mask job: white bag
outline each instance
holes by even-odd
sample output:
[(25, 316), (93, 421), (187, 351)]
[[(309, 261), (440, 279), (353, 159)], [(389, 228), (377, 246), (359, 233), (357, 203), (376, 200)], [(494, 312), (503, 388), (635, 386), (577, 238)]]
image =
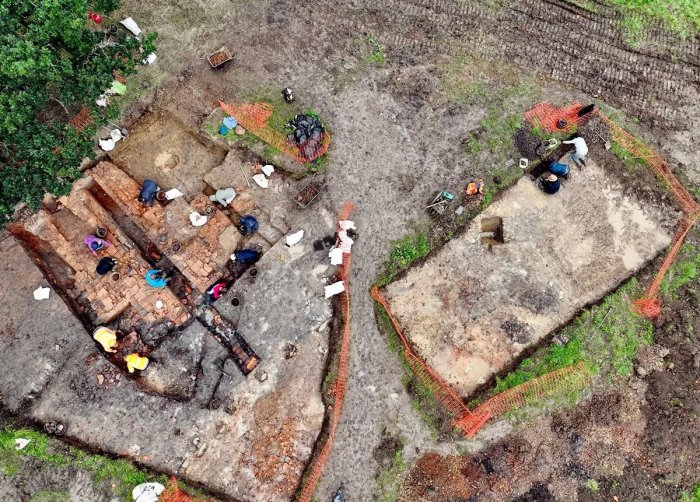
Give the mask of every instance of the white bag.
[(254, 181), (255, 181), (257, 185), (264, 189), (265, 189), (269, 186), (269, 182), (267, 178), (266, 178), (264, 174), (257, 174), (253, 176), (252, 177)]
[(202, 226), (207, 223), (208, 217), (199, 213), (195, 211), (191, 213), (190, 212), (189, 218), (193, 226), (197, 227)]
[(326, 299), (341, 293), (345, 291), (345, 287), (343, 281), (339, 281), (335, 283), (327, 286), (325, 286), (325, 297)]
[(138, 26), (136, 22), (131, 18), (133, 17), (129, 17), (119, 22), (126, 28), (134, 34), (135, 36), (139, 36), (141, 34), (141, 30)]

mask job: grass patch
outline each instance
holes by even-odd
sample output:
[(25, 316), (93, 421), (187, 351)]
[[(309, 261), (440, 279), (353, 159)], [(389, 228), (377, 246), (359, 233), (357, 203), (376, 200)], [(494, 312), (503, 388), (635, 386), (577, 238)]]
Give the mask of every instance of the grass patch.
[(588, 479), (586, 482), (586, 486), (589, 490), (593, 492), (597, 492), (599, 489), (599, 485), (597, 481), (593, 479)]
[(71, 502), (71, 497), (68, 492), (48, 491), (41, 490), (36, 493), (28, 502)]
[[(67, 447), (39, 432), (29, 429), (21, 429), (5, 428), (0, 431), (0, 468), (5, 475), (14, 475), (21, 465), (23, 456), (32, 457), (45, 463), (57, 466), (70, 466), (87, 472), (93, 475), (94, 482), (108, 481), (115, 485), (113, 489), (114, 494), (128, 500), (133, 489), (136, 485), (150, 481), (156, 481), (166, 485), (167, 480), (165, 476), (151, 476), (147, 473), (137, 468), (129, 461), (122, 459), (116, 460), (100, 455), (93, 455), (72, 447)], [(30, 440), (29, 444), (21, 451), (16, 451), (14, 444), (16, 438), (24, 438)]]
[(369, 35), (365, 40), (368, 45), (370, 49), (370, 53), (364, 55), (364, 59), (366, 62), (373, 63), (382, 64), (385, 62), (386, 58), (384, 51), (384, 47), (379, 43), (377, 39)]
[(389, 259), (385, 264), (383, 273), (376, 282), (379, 287), (384, 286), (390, 282), (400, 271), (406, 269), (414, 262), (426, 256), (430, 252), (431, 248), (427, 235), (423, 232), (408, 235), (392, 243)]
[[(272, 105), (273, 111), (268, 121), (269, 128), (286, 137), (292, 130), (285, 126), (299, 113), (315, 117), (323, 123), (326, 132), (330, 133), (329, 129), (318, 113), (313, 110), (307, 110), (300, 112), (297, 103), (287, 103), (279, 91), (269, 88), (260, 88), (242, 95), (240, 102), (250, 103), (265, 102)], [(285, 154), (275, 147), (265, 142), (250, 132), (240, 136), (231, 128), (224, 137), (228, 142), (235, 143), (240, 141), (256, 153), (261, 156), (264, 162), (275, 165), (280, 164), (280, 158)], [(321, 172), (327, 165), (330, 159), (328, 153), (307, 164), (308, 173)], [(202, 126), (203, 130), (216, 137), (218, 133), (219, 122), (212, 124), (208, 123)]]
[(610, 0), (611, 4), (615, 6), (622, 16), (622, 25), (624, 29), (627, 43), (633, 46), (639, 45), (644, 38), (646, 26), (660, 26), (683, 39), (688, 39), (700, 32), (700, 2), (693, 0)]
[(490, 393), (494, 395), (524, 383), (552, 371), (584, 361), (592, 374), (602, 373), (612, 379), (616, 376), (629, 376), (632, 372), (635, 353), (639, 347), (653, 343), (653, 326), (651, 322), (633, 313), (630, 308), (631, 302), (643, 293), (636, 279), (632, 279), (606, 298), (600, 305), (586, 310), (560, 332), (558, 338), (566, 342), (562, 344), (552, 344), (537, 351), (530, 357), (523, 360), (517, 369), (501, 378), (497, 376), (497, 383)]
[(694, 488), (690, 493), (684, 491), (681, 495), (680, 502), (700, 502), (700, 484), (697, 484)]
[(394, 455), (391, 466), (380, 474), (378, 478), (379, 491), (377, 499), (380, 502), (398, 502), (398, 491), (403, 473), (406, 471), (406, 465), (403, 456), (403, 439), (401, 445)]
[(622, 161), (624, 166), (628, 169), (632, 170), (636, 170), (637, 168), (646, 166), (648, 163), (646, 159), (634, 156), (635, 155), (626, 149), (618, 142), (613, 140), (611, 143), (611, 151), (616, 157)]
[(404, 268), (408, 267), (411, 263), (427, 255), (430, 250), (427, 239), (426, 234), (418, 234), (414, 236), (407, 236), (397, 241), (393, 244), (389, 259), (400, 267)]
[(473, 155), (484, 153), (501, 156), (514, 153), (513, 136), (523, 121), (523, 113), (538, 92), (539, 87), (533, 75), (523, 74), (522, 70), (511, 65), (499, 62), (493, 58), (471, 53), (457, 53), (452, 56), (452, 61), (447, 67), (441, 79), (441, 85), (449, 102), (470, 106), (480, 105), (486, 108), (486, 115), (480, 122), (480, 128), (467, 138), (466, 143), (467, 152)]
[(287, 103), (282, 96), (281, 90), (269, 88), (259, 88), (243, 94), (239, 102), (246, 103), (266, 102), (273, 106), (273, 111), (268, 121), (270, 128), (278, 132), (285, 134), (289, 131), (284, 127), (299, 112), (297, 103)]
[(597, 13), (598, 9), (597, 5), (590, 0), (570, 0), (572, 1), (570, 2), (579, 7), (592, 13)]
[(677, 291), (681, 288), (695, 281), (698, 277), (700, 269), (700, 254), (694, 245), (686, 243), (681, 248), (681, 250), (676, 260), (673, 264), (664, 278), (660, 288), (661, 294), (668, 299), (678, 299)]

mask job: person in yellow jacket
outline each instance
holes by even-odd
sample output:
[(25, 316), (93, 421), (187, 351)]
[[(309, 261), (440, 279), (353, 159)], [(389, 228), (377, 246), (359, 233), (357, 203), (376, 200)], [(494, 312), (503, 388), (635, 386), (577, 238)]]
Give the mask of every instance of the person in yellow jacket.
[(112, 330), (108, 328), (104, 327), (98, 327), (93, 333), (93, 337), (102, 347), (106, 352), (111, 353), (116, 353), (115, 347), (118, 345), (116, 333)]
[(138, 353), (132, 353), (125, 356), (124, 361), (126, 362), (129, 373), (134, 373), (134, 370), (138, 370), (141, 371), (145, 370), (149, 363), (148, 358), (140, 356)]

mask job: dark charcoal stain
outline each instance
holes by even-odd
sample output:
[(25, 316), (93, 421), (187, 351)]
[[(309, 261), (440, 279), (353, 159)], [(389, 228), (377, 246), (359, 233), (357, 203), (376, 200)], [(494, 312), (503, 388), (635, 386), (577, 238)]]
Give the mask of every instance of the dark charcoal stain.
[(554, 293), (551, 289), (540, 290), (534, 289), (528, 289), (518, 294), (516, 298), (519, 305), (526, 307), (537, 313), (543, 313), (557, 306), (558, 301)]
[(504, 330), (508, 336), (509, 340), (513, 343), (524, 344), (530, 340), (528, 325), (513, 319), (503, 322), (499, 327)]
[(520, 497), (511, 500), (511, 502), (556, 502), (556, 500), (549, 490), (545, 484), (541, 483), (535, 483), (529, 491)]
[(393, 460), (397, 452), (403, 448), (403, 443), (399, 438), (392, 436), (385, 436), (377, 447), (373, 450), (373, 458), (376, 460), (380, 467), (380, 472), (390, 468), (392, 465)]

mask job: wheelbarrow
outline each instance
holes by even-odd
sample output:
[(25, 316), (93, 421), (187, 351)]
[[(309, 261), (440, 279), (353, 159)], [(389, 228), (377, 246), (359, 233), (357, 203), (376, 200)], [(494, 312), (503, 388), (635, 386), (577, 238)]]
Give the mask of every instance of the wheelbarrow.
[(207, 59), (212, 68), (216, 68), (221, 66), (228, 61), (233, 60), (233, 55), (230, 51), (226, 46), (222, 46), (221, 48), (207, 55)]
[(447, 191), (443, 190), (438, 193), (434, 198), (429, 206), (426, 207), (432, 217), (436, 217), (444, 213), (448, 206), (454, 199), (454, 195)]
[(321, 192), (325, 187), (325, 184), (318, 183), (312, 182), (302, 188), (295, 198), (295, 201), (300, 209), (303, 209), (307, 207), (318, 197)]

